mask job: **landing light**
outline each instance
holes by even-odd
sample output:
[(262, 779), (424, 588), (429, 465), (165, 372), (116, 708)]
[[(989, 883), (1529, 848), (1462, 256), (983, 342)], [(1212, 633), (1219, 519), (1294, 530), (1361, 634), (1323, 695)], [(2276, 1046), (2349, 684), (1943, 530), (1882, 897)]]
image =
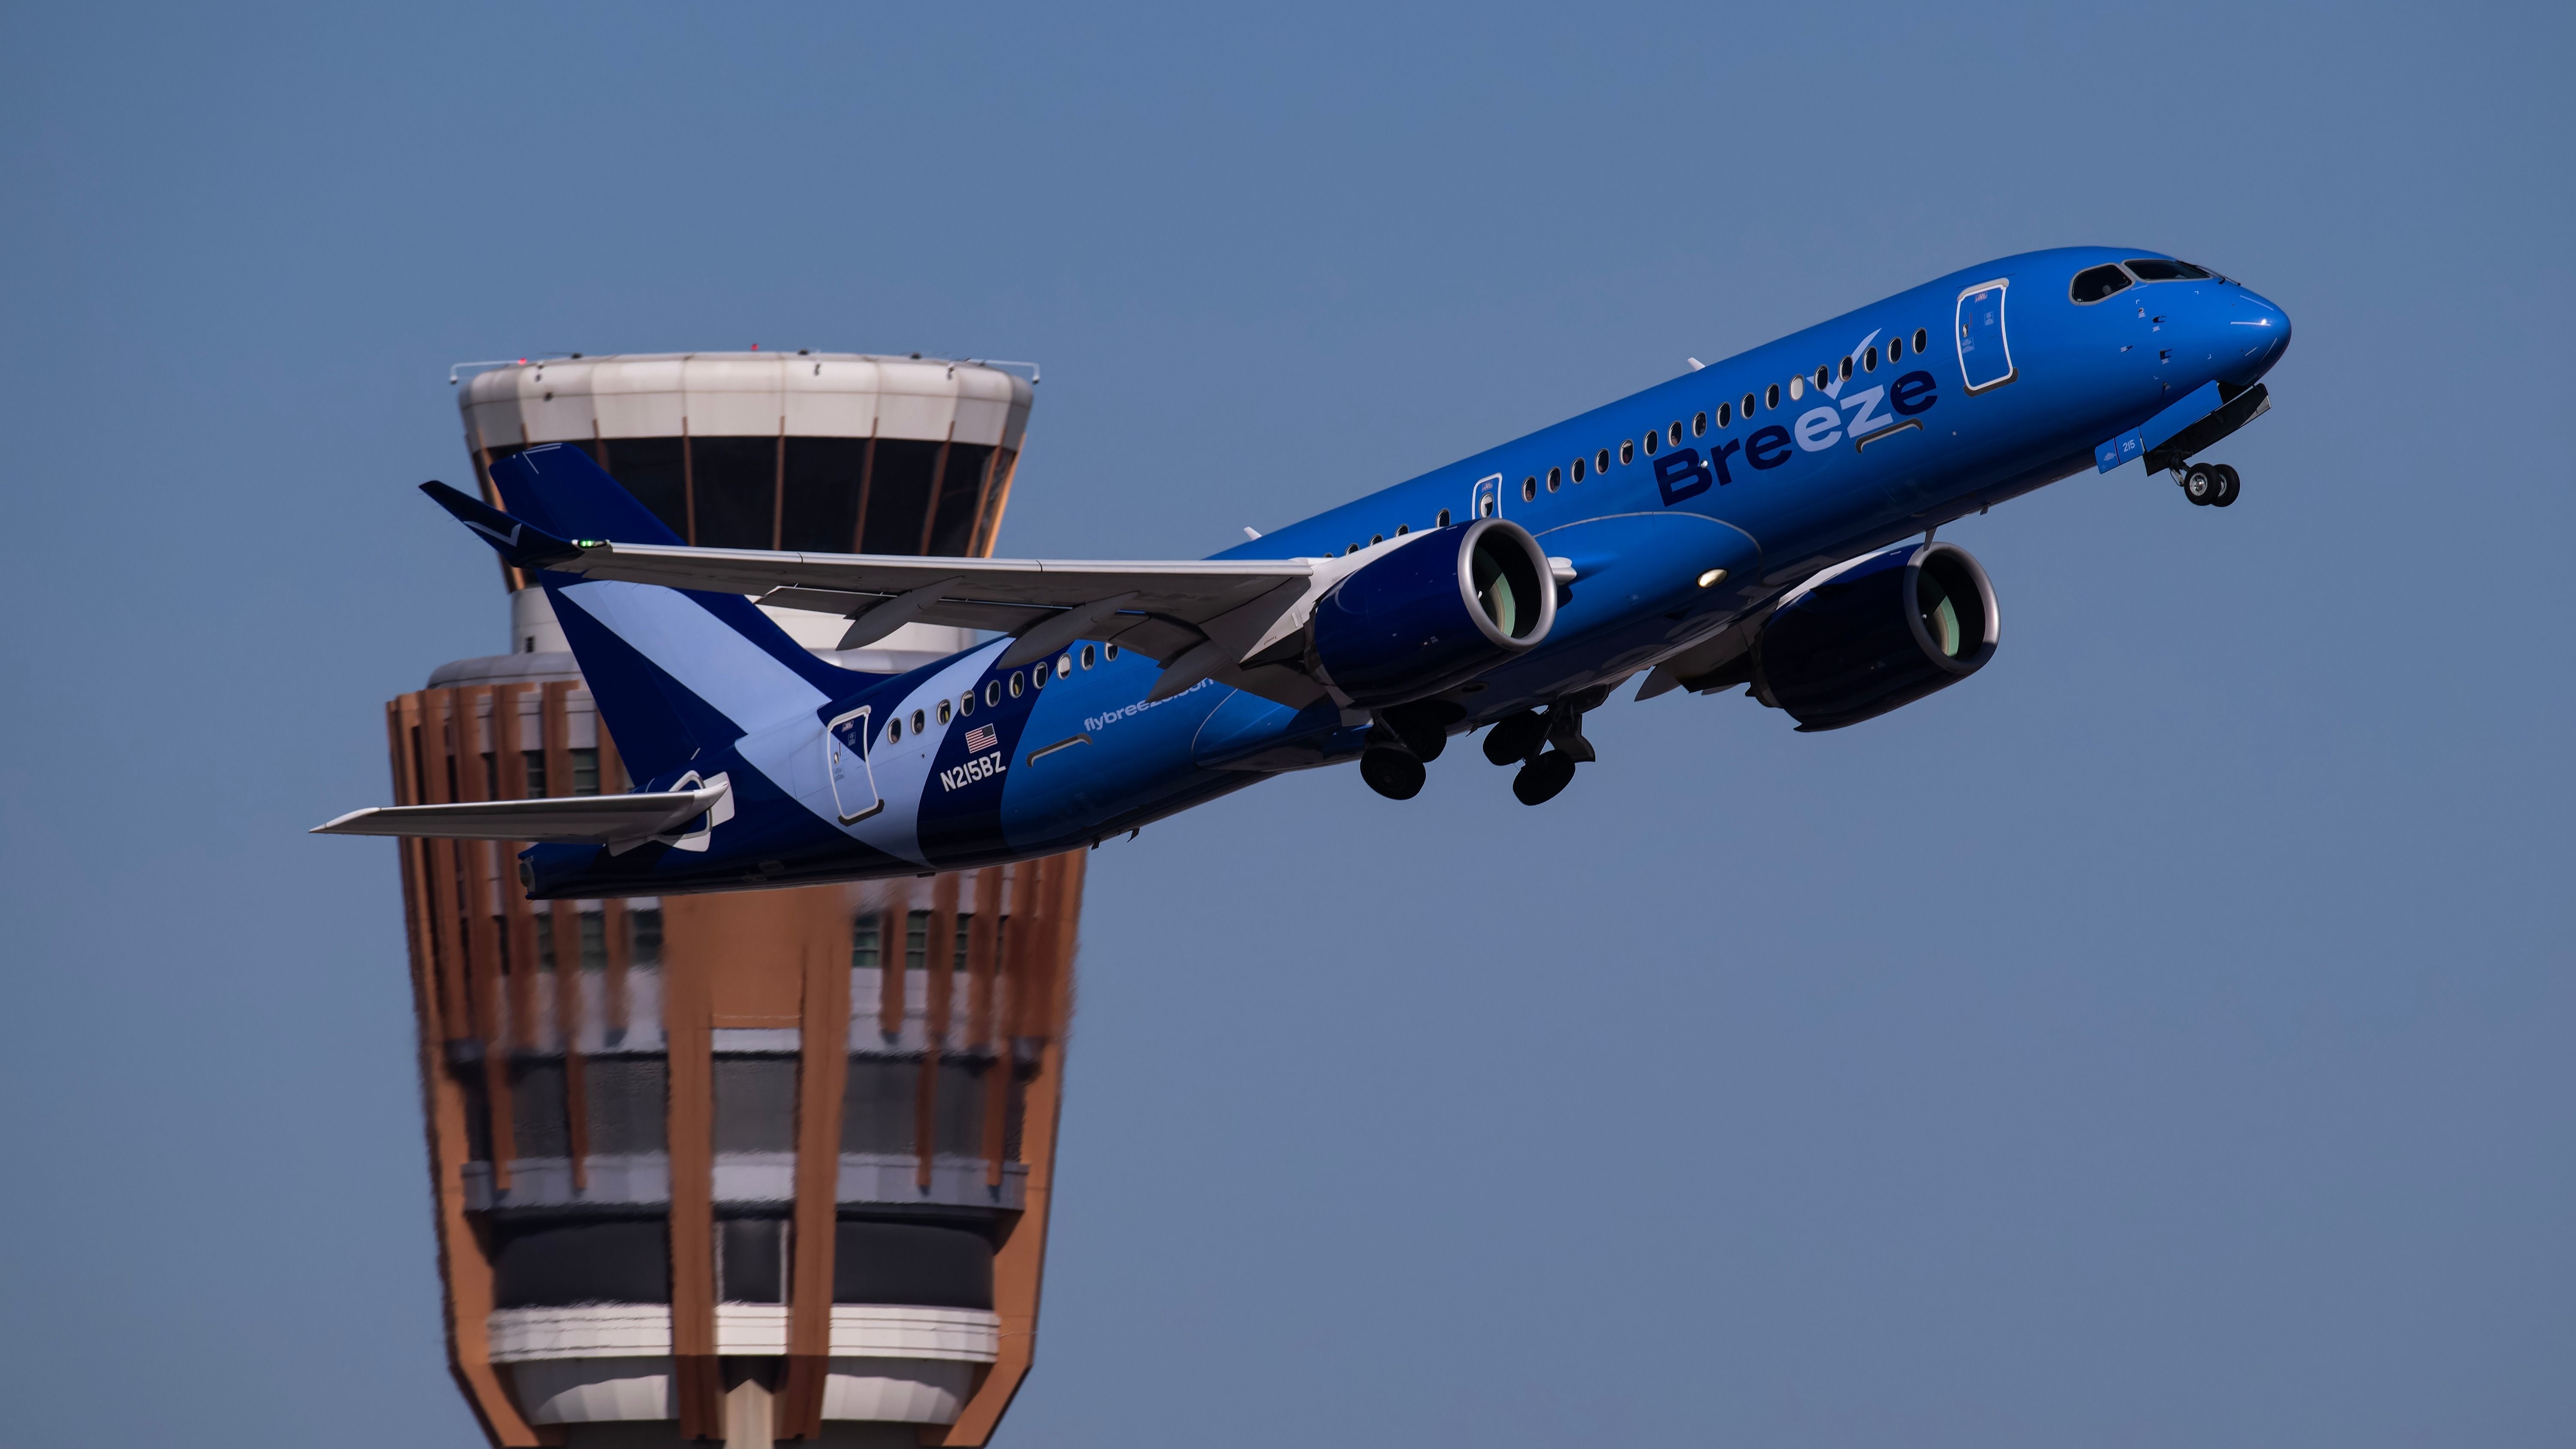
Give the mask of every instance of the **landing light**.
[(1697, 579), (1697, 585), (1703, 589), (1712, 587), (1725, 581), (1729, 574), (1725, 568), (1712, 568), (1700, 574)]

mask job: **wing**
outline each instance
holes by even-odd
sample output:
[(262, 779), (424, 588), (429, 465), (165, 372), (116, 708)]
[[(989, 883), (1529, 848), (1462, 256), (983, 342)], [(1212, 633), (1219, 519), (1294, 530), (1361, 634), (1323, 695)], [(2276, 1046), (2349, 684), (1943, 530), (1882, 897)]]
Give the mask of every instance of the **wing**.
[(837, 614), (852, 622), (839, 647), (858, 648), (914, 620), (983, 629), (1019, 636), (1000, 662), (1009, 668), (1048, 655), (1078, 639), (1115, 642), (1166, 667), (1152, 697), (1165, 697), (1211, 676), (1299, 707), (1325, 696), (1323, 686), (1287, 663), (1261, 663), (1256, 656), (1293, 634), (1318, 594), (1350, 569), (1343, 560), (1075, 561), (766, 552), (582, 541), (545, 568), (586, 578), (751, 595), (763, 605)]
[(313, 829), (312, 833), (488, 840), (614, 844), (671, 832), (707, 812), (730, 791), (725, 785), (686, 791), (372, 808), (351, 812)]
[(1007, 669), (1049, 655), (1079, 638), (1116, 643), (1164, 666), (1147, 698), (1164, 699), (1210, 677), (1300, 709), (1328, 696), (1327, 688), (1302, 667), (1293, 643), (1322, 594), (1349, 573), (1432, 533), (1401, 534), (1345, 556), (1274, 560), (1080, 561), (768, 552), (557, 538), (441, 484), (427, 483), (423, 490), (517, 564), (575, 577), (752, 596), (762, 605), (836, 614), (851, 621), (838, 647), (858, 648), (916, 620), (1016, 635), (1000, 662)]

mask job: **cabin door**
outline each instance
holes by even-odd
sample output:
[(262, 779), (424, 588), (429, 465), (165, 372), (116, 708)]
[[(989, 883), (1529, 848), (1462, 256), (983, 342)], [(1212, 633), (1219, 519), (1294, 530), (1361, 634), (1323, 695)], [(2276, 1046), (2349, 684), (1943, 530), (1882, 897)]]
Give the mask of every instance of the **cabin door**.
[(1998, 279), (1967, 290), (1958, 297), (1955, 326), (1958, 354), (1966, 391), (1973, 394), (2011, 382), (2017, 374), (2009, 350), (2006, 323), (2007, 280)]
[(1498, 516), (1500, 511), (1499, 504), (1501, 493), (1502, 475), (1495, 473), (1475, 483), (1471, 501), (1470, 518), (1485, 518)]
[(885, 806), (876, 789), (868, 756), (871, 710), (863, 706), (831, 720), (824, 734), (828, 777), (838, 820), (843, 826), (852, 825), (881, 811)]

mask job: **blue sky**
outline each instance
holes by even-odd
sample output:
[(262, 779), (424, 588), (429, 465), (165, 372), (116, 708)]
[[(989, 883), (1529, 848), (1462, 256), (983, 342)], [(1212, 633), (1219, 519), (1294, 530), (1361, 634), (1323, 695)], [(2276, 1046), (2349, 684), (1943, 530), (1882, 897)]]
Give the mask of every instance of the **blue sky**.
[(2247, 480), (2235, 509), (2193, 509), (2136, 470), (2070, 481), (1950, 530), (1996, 577), (2005, 644), (1977, 679), (1883, 720), (1817, 737), (1736, 696), (1607, 706), (1590, 726), (1603, 758), (1548, 808), (1524, 810), (1472, 750), (1451, 752), (1414, 802), (1382, 802), (1346, 770), (1274, 781), (1095, 855), (1040, 1360), (1000, 1444), (1677, 1443), (1868, 1446), (2560, 1444), (2576, 1411), (2568, 615), (2569, 19), (2553, 6), (2028, 6), (869, 10), (784, 4), (753, 11), (636, 6), (54, 7), (18, 13), (0, 60), (0, 427), (11, 525), (0, 581), (0, 1095), (0, 1380), (26, 1443), (443, 1446), (478, 1442), (442, 1365), (392, 848), (300, 832), (386, 792), (380, 702), (505, 633), (489, 555), (410, 490), (465, 470), (447, 364), (520, 353), (791, 346), (1037, 358), (1046, 368), (1003, 552), (1195, 556), (1962, 265), (2039, 246), (2099, 242), (2164, 249), (2247, 279), (2297, 321), (2271, 412), (2223, 450)]

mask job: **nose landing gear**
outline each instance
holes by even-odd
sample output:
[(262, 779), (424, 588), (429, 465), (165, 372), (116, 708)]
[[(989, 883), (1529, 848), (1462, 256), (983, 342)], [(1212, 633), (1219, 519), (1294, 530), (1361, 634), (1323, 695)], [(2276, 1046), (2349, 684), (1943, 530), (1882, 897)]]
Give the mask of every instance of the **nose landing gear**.
[(2236, 470), (2229, 465), (2195, 463), (2176, 467), (2173, 471), (2177, 481), (2188, 501), (2197, 506), (2228, 507), (2236, 500), (2240, 492), (2240, 480)]

